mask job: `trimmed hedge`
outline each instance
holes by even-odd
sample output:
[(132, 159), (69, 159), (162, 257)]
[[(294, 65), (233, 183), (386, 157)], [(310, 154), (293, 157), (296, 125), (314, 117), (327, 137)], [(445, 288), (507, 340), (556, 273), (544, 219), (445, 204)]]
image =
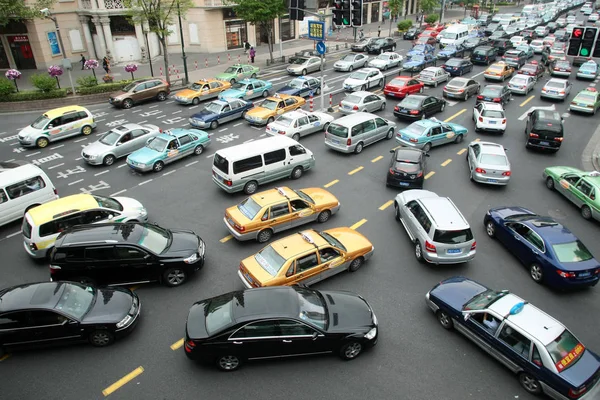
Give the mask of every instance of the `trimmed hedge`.
[(80, 87), (76, 89), (78, 94), (82, 95), (86, 95), (102, 93), (113, 92), (119, 90), (129, 83), (128, 81), (122, 81), (120, 82), (104, 84), (99, 84), (95, 86), (89, 87)]
[(5, 96), (0, 97), (0, 102), (30, 101), (31, 100), (43, 100), (48, 99), (63, 98), (67, 96), (67, 89), (57, 89), (48, 92), (36, 91), (22, 91), (15, 93), (9, 94)]

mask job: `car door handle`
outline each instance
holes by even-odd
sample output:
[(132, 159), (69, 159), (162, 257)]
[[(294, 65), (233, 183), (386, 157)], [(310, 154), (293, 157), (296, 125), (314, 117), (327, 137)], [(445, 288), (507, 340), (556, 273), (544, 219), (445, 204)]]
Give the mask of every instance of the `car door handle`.
[(292, 343), (292, 340), (282, 340), (284, 344), (285, 343)]
[(518, 241), (520, 241), (520, 238), (518, 236), (514, 236), (514, 238)]
[(242, 342), (234, 341), (233, 344), (239, 345), (244, 343)]

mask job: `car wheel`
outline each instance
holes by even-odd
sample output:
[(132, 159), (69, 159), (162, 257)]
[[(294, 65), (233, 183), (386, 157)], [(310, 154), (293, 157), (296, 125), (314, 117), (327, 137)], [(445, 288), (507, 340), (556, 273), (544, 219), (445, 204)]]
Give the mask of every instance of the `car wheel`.
[(340, 352), (340, 357), (344, 360), (348, 361), (357, 358), (363, 350), (363, 346), (361, 343), (354, 341), (345, 344), (341, 347)]
[(383, 87), (383, 83), (384, 81), (385, 80), (381, 79), (378, 81), (378, 85), (376, 86)]
[(394, 134), (394, 130), (393, 128), (389, 130), (387, 136), (386, 135), (386, 140), (391, 140), (393, 138)]
[(401, 218), (398, 204), (396, 203), (394, 203), (395, 213), (395, 218), (397, 221), (401, 221)]
[(437, 317), (439, 322), (442, 326), (445, 329), (449, 330), (453, 328), (453, 322), (451, 318), (445, 311), (439, 310), (438, 310), (436, 314)]
[(457, 144), (461, 143), (463, 140), (463, 136), (464, 135), (461, 134), (457, 135), (454, 141)]
[(81, 133), (85, 136), (87, 136), (91, 134), (93, 130), (92, 126), (86, 125), (82, 128)]
[(305, 69), (302, 70), (302, 75), (305, 75), (303, 76), (307, 75), (307, 70)]
[(318, 86), (315, 90), (315, 95), (318, 95), (316, 96), (320, 95), (321, 91), (321, 88), (319, 87)]
[(436, 87), (437, 89), (438, 83), (436, 80), (434, 83), (434, 87)]
[(353, 68), (352, 64), (349, 68), (349, 72), (352, 72), (354, 68)]
[(394, 46), (396, 45), (392, 46), (392, 51), (393, 53), (396, 49), (396, 46)]
[(104, 165), (109, 166), (113, 164), (114, 164), (115, 160), (115, 156), (111, 155), (108, 155), (104, 157), (103, 162)]
[(36, 140), (36, 146), (39, 148), (44, 148), (48, 146), (49, 142), (48, 138), (44, 137), (41, 137)]
[(299, 141), (300, 137), (300, 135), (301, 134), (297, 133), (293, 135), (292, 138), (293, 140), (298, 141)]
[(421, 88), (420, 86), (419, 93), (423, 93), (424, 90), (422, 86)]
[(415, 243), (414, 253), (417, 260), (417, 261), (422, 262), (424, 262), (424, 260), (422, 252), (422, 248), (421, 243), (417, 240)]
[(490, 220), (488, 220), (485, 225), (487, 234), (490, 238), (494, 238), (495, 236), (495, 227), (494, 223)]
[(232, 85), (236, 83), (236, 80), (232, 78), (229, 82), (230, 82), (231, 86)]
[(166, 286), (171, 287), (175, 287), (180, 286), (187, 281), (188, 273), (183, 269), (175, 267), (167, 269), (163, 274), (162, 279), (163, 277), (163, 282)]
[(364, 261), (363, 257), (359, 257), (355, 259), (354, 259), (349, 266), (348, 270), (351, 272), (355, 272), (363, 265)]
[(326, 132), (330, 124), (331, 123), (325, 123), (323, 126), (323, 131)]
[(273, 231), (270, 229), (264, 229), (259, 232), (256, 239), (258, 243), (265, 243), (269, 241), (272, 237), (273, 235)]
[(195, 147), (194, 151), (194, 155), (198, 155), (197, 156), (202, 154), (203, 150), (203, 146), (201, 145), (199, 145)]
[(530, 266), (530, 275), (533, 280), (537, 283), (541, 283), (542, 282), (544, 277), (542, 267), (538, 264), (535, 263)]
[(589, 220), (592, 218), (592, 212), (589, 206), (585, 205), (581, 207), (581, 214), (584, 219)]
[(555, 185), (554, 181), (552, 177), (548, 177), (546, 180), (546, 187), (551, 190), (553, 190), (555, 189)]
[(88, 337), (90, 344), (96, 347), (104, 347), (110, 345), (114, 340), (114, 336), (111, 332), (101, 329), (92, 331)]
[(298, 166), (294, 168), (291, 174), (291, 179), (295, 179), (294, 180), (298, 179), (302, 176), (303, 172), (303, 168), (300, 166)]
[(164, 163), (160, 161), (157, 161), (153, 166), (153, 171), (155, 172), (159, 172), (163, 169), (164, 165)]
[(198, 105), (200, 101), (201, 100), (197, 97), (194, 97), (192, 101), (193, 106), (194, 105)]
[(357, 154), (360, 154), (362, 152), (363, 148), (363, 143), (361, 142), (359, 142), (356, 147), (354, 152)]
[(446, 105), (446, 103), (443, 103), (440, 110), (442, 113), (445, 109)]
[(270, 91), (266, 90), (262, 93), (262, 97), (265, 98), (269, 96), (269, 92)]
[(426, 118), (426, 114), (424, 113), (422, 114), (420, 119), (423, 120), (427, 119)]
[(123, 108), (128, 109), (129, 109), (134, 105), (133, 100), (129, 99), (125, 99), (123, 102)]
[(267, 124), (269, 124), (273, 122), (274, 121), (274, 117), (269, 117), (267, 121)]
[(257, 74), (255, 73), (254, 72), (251, 76), (252, 79), (256, 79), (257, 78)]
[(540, 382), (530, 374), (525, 372), (519, 373), (519, 382), (524, 389), (531, 394), (538, 395), (542, 393), (542, 388)]
[(360, 88), (361, 91), (362, 89), (363, 93), (366, 89), (367, 91), (367, 86), (366, 85), (362, 85)]
[(214, 120), (216, 121), (213, 121), (211, 122), (210, 127), (211, 129), (215, 129), (217, 128), (219, 124), (218, 121)]
[(255, 181), (249, 181), (244, 187), (244, 193), (248, 195), (254, 194), (256, 191), (258, 187), (258, 183)]
[(427, 142), (423, 148), (423, 152), (428, 153), (431, 149), (432, 146), (430, 142), (428, 144)]
[(384, 65), (383, 68), (384, 71), (387, 71), (388, 67), (387, 65)]
[(469, 92), (467, 91), (465, 95), (464, 99), (466, 102), (469, 98)]
[(163, 101), (167, 99), (167, 93), (163, 91), (162, 91), (158, 93), (157, 98), (159, 101)]
[(217, 357), (216, 362), (215, 362), (218, 369), (225, 372), (231, 372), (239, 369), (242, 364), (242, 360), (238, 356), (232, 355), (224, 355)]
[(380, 111), (384, 111), (386, 106), (386, 104), (387, 103), (383, 102), (380, 107)]

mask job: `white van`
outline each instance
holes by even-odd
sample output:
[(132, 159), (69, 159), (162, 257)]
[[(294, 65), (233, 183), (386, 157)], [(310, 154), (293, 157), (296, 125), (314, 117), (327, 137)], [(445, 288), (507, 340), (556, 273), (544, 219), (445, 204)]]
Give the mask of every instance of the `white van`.
[(43, 170), (36, 166), (31, 164), (5, 162), (0, 164), (0, 226), (23, 218), (24, 214), (30, 209), (34, 207), (58, 198), (58, 193), (53, 184)]
[(275, 136), (218, 150), (213, 157), (212, 178), (215, 184), (227, 192), (232, 193), (242, 191), (249, 195), (256, 192), (259, 185), (287, 177), (294, 179), (300, 178), (304, 172), (315, 166), (315, 161), (313, 153), (294, 140), (285, 136)]
[(464, 43), (468, 39), (469, 29), (468, 25), (462, 24), (454, 24), (447, 28), (446, 29), (440, 41), (442, 47), (449, 45), (458, 45)]

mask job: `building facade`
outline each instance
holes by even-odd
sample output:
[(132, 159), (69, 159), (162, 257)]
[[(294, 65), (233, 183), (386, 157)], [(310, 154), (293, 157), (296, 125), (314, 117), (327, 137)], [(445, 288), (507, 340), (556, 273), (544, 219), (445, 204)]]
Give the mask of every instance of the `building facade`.
[[(154, 57), (160, 55), (162, 51), (158, 38), (144, 26), (132, 23), (127, 17), (127, 13), (122, 0), (57, 0), (52, 9), (52, 14), (57, 20), (65, 49), (61, 48), (57, 30), (53, 21), (49, 19), (39, 19), (12, 23), (0, 29), (0, 69), (44, 69), (52, 65), (60, 64), (64, 56), (76, 64), (82, 57), (98, 59), (108, 56), (113, 63), (146, 62), (149, 56)], [(195, 0), (195, 6), (182, 15), (183, 34), (187, 53), (212, 53), (241, 49), (246, 40), (253, 45), (267, 43), (268, 38), (265, 32), (237, 17), (233, 9), (223, 0)], [(285, 15), (280, 22), (274, 21), (273, 43), (279, 43), (280, 36), (283, 41), (298, 38), (307, 22), (290, 21)], [(381, 22), (385, 2), (365, 0), (364, 23)], [(169, 53), (181, 53), (180, 32), (176, 16), (167, 40)], [(417, 0), (405, 0), (406, 8), (416, 8)], [(327, 0), (323, 0), (320, 5), (326, 8)]]

